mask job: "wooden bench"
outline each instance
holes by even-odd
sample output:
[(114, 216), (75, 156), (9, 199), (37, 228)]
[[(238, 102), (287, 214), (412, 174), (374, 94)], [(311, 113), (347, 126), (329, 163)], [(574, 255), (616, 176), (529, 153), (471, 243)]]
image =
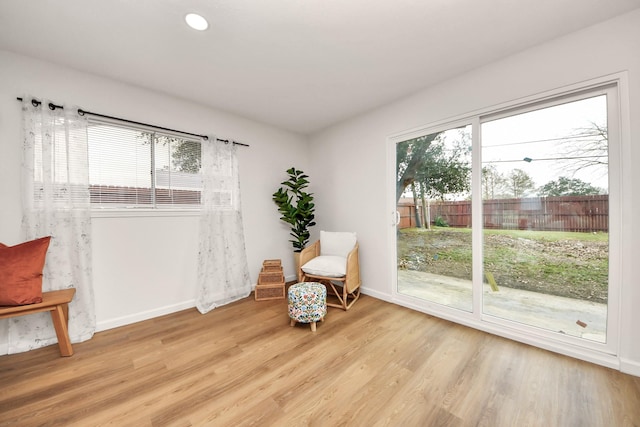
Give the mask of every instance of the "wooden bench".
[(58, 341), (58, 344), (61, 356), (73, 356), (73, 350), (68, 333), (68, 305), (74, 297), (76, 290), (72, 288), (62, 290), (43, 292), (43, 302), (34, 304), (15, 306), (0, 306), (0, 319), (20, 316), (35, 313), (49, 311), (51, 315)]

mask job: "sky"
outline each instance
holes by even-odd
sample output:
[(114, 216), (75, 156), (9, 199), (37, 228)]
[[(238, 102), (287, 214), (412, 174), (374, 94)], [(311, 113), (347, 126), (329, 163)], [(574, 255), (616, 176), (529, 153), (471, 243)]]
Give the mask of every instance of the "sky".
[[(492, 164), (502, 173), (507, 174), (515, 168), (521, 169), (534, 179), (537, 188), (562, 176), (580, 179), (597, 187), (608, 189), (607, 172), (606, 167), (594, 168), (574, 173), (572, 166), (577, 159), (553, 160), (562, 157), (573, 157), (581, 155), (574, 150), (572, 155), (566, 155), (570, 147), (580, 148), (587, 139), (593, 139), (592, 135), (579, 138), (566, 138), (579, 134), (589, 134), (584, 129), (592, 128), (591, 122), (606, 127), (606, 95), (599, 96), (504, 118), (482, 124), (482, 153), (483, 167)], [(531, 158), (532, 162), (525, 162), (523, 158)]]

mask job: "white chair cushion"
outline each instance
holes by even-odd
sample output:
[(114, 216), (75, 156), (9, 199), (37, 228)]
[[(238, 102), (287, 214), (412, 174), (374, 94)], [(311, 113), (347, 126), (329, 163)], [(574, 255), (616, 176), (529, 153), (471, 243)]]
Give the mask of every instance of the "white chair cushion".
[(317, 276), (332, 277), (344, 277), (346, 274), (346, 257), (334, 256), (326, 256), (322, 255), (314, 258), (301, 267), (301, 268), (305, 273)]
[(354, 247), (356, 243), (356, 233), (350, 232), (332, 232), (320, 231), (320, 245), (321, 255), (326, 256), (334, 256), (347, 257), (349, 253)]

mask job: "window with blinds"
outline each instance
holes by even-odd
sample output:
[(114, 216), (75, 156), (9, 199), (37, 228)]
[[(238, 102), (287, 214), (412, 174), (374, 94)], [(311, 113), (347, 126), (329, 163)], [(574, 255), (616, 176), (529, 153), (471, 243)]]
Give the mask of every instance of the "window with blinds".
[(192, 208), (200, 206), (202, 182), (201, 177), (201, 144), (199, 140), (188, 139), (175, 135), (108, 122), (90, 121), (88, 132), (90, 189), (92, 206), (100, 208)]

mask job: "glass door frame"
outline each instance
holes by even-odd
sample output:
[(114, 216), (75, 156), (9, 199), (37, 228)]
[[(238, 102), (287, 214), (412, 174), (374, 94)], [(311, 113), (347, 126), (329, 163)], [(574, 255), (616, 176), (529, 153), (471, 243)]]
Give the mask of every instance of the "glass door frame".
[[(622, 132), (628, 125), (628, 121), (621, 118), (628, 114), (628, 110), (622, 111), (621, 99), (627, 84), (626, 75), (615, 75), (540, 95), (501, 105), (482, 111), (399, 133), (387, 138), (388, 200), (388, 205), (391, 209), (389, 233), (390, 263), (390, 277), (392, 302), (454, 322), (545, 349), (611, 367), (618, 366), (620, 322), (620, 289), (624, 274), (622, 260), (624, 247), (629, 247), (628, 238), (622, 234), (623, 212), (630, 212), (631, 206), (622, 196), (627, 188), (624, 183), (629, 182), (630, 156), (622, 154), (629, 142), (623, 145)], [(607, 94), (608, 138), (609, 144), (609, 271), (607, 321), (607, 338), (604, 344), (536, 328), (482, 313), (483, 241), (481, 171), (482, 167), (481, 148), (481, 121), (515, 114), (600, 95)], [(473, 265), (472, 269), (473, 309), (470, 313), (398, 293), (395, 180), (396, 174), (396, 144), (405, 140), (459, 126), (472, 124), (472, 237)]]

